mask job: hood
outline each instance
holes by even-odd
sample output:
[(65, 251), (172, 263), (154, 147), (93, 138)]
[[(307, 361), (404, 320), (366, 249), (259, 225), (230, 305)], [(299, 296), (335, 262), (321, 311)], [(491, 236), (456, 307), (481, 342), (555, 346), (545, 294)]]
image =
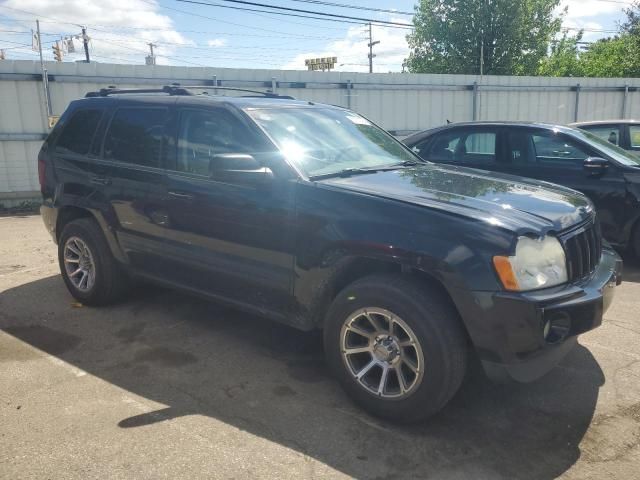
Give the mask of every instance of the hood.
[(323, 184), (422, 206), (476, 219), (522, 234), (528, 232), (543, 234), (549, 231), (561, 231), (593, 216), (593, 207), (589, 200), (579, 192), (551, 183), (480, 170), (431, 164), (427, 164), (409, 168), (356, 175), (343, 178), (332, 178), (319, 181)]

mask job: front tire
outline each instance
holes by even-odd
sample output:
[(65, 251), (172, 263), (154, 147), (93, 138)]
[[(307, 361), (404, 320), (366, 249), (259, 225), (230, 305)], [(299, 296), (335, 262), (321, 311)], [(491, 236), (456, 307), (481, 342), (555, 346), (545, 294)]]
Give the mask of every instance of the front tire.
[(328, 363), (345, 390), (356, 402), (373, 415), (404, 422), (423, 420), (440, 410), (452, 397), (460, 387), (466, 370), (467, 354), (466, 336), (456, 310), (440, 292), (402, 275), (376, 275), (363, 278), (346, 287), (334, 300), (327, 314), (324, 333), (325, 352)]
[(82, 304), (91, 306), (106, 305), (114, 302), (121, 298), (125, 291), (129, 280), (113, 256), (100, 228), (93, 219), (81, 218), (70, 222), (64, 226), (58, 244), (58, 256), (61, 273), (64, 281), (71, 295)]

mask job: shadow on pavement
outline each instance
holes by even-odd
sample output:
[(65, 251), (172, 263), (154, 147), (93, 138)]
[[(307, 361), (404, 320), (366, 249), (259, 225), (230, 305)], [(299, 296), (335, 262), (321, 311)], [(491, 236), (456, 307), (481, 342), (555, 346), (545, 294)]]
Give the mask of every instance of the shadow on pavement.
[(544, 378), (532, 384), (493, 385), (477, 373), (470, 375), (460, 392), (443, 412), (423, 425), (399, 426), (372, 418), (352, 404), (325, 370), (320, 335), (304, 333), (177, 293), (146, 288), (125, 303), (110, 308), (75, 308), (59, 276), (53, 276), (5, 291), (0, 297), (0, 328), (11, 335), (136, 395), (168, 405), (166, 409), (121, 419), (118, 426), (127, 430), (188, 415), (205, 415), (300, 452), (356, 478), (432, 477), (553, 479), (567, 470), (580, 456), (579, 444), (591, 421), (604, 375), (590, 351), (579, 345), (560, 365)]
[(623, 281), (627, 282), (640, 283), (640, 260), (631, 252), (629, 251), (619, 252), (619, 253), (623, 259), (624, 264), (623, 277)]

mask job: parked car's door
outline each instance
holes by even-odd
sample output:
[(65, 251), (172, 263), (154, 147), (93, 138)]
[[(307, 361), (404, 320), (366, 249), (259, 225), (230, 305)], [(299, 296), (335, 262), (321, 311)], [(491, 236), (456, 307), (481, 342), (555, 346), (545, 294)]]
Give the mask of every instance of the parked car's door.
[(496, 127), (462, 127), (449, 129), (436, 133), (412, 148), (422, 158), (434, 162), (481, 169), (493, 170), (500, 161), (500, 153), (497, 147), (499, 141), (500, 129)]
[(543, 129), (511, 128), (506, 136), (507, 148), (510, 165), (508, 172), (517, 175), (534, 178), (566, 186), (585, 193), (593, 202), (598, 212), (604, 236), (615, 242), (623, 242), (621, 226), (626, 224), (625, 200), (626, 196), (626, 183), (623, 175), (611, 161), (604, 175), (592, 175), (584, 165), (587, 158), (600, 156), (597, 151), (562, 133)]
[[(257, 128), (239, 114), (221, 107), (199, 108), (184, 107), (179, 112), (179, 124), (174, 161), (170, 162), (167, 179), (168, 191), (168, 221), (165, 232), (169, 253), (167, 264), (171, 265), (173, 279), (194, 289), (273, 313), (282, 312), (289, 305), (291, 298), (293, 264), (290, 222), (294, 215), (293, 183), (269, 173), (264, 167), (264, 158), (273, 156), (274, 146), (258, 133)], [(257, 162), (253, 169), (251, 157)]]
[(164, 268), (164, 231), (167, 215), (164, 204), (166, 196), (165, 173), (162, 167), (162, 156), (167, 148), (166, 139), (169, 111), (167, 106), (151, 106), (123, 105), (114, 111), (107, 129), (102, 147), (102, 163), (108, 167), (108, 173), (103, 177), (105, 198), (111, 208), (110, 216), (119, 244), (127, 256), (132, 267), (139, 271), (155, 275)]

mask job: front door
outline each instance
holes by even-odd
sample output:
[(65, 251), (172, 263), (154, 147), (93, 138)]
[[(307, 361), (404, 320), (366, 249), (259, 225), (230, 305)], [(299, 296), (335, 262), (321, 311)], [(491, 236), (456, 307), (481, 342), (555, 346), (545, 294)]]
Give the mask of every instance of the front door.
[(168, 222), (165, 231), (169, 260), (175, 280), (196, 290), (259, 309), (267, 313), (281, 313), (289, 307), (291, 300), (293, 260), (290, 223), (294, 213), (293, 181), (276, 176), (263, 183), (244, 182), (240, 176), (231, 178), (223, 175), (224, 167), (216, 168), (215, 162), (220, 162), (218, 154), (250, 154), (259, 162), (266, 156), (274, 156), (264, 152), (275, 148), (255, 131), (253, 126), (239, 114), (223, 108), (212, 107), (207, 109), (183, 108), (179, 113), (179, 123), (175, 161), (170, 164), (167, 180), (168, 198), (167, 202)]
[(515, 128), (509, 131), (506, 139), (510, 173), (563, 185), (581, 192), (588, 196), (594, 204), (598, 213), (604, 237), (614, 243), (623, 243), (622, 227), (626, 222), (625, 206), (627, 193), (625, 179), (615, 165), (611, 163), (606, 173), (600, 176), (594, 176), (584, 169), (584, 161), (591, 156), (599, 156), (591, 148), (562, 133), (548, 130)]

